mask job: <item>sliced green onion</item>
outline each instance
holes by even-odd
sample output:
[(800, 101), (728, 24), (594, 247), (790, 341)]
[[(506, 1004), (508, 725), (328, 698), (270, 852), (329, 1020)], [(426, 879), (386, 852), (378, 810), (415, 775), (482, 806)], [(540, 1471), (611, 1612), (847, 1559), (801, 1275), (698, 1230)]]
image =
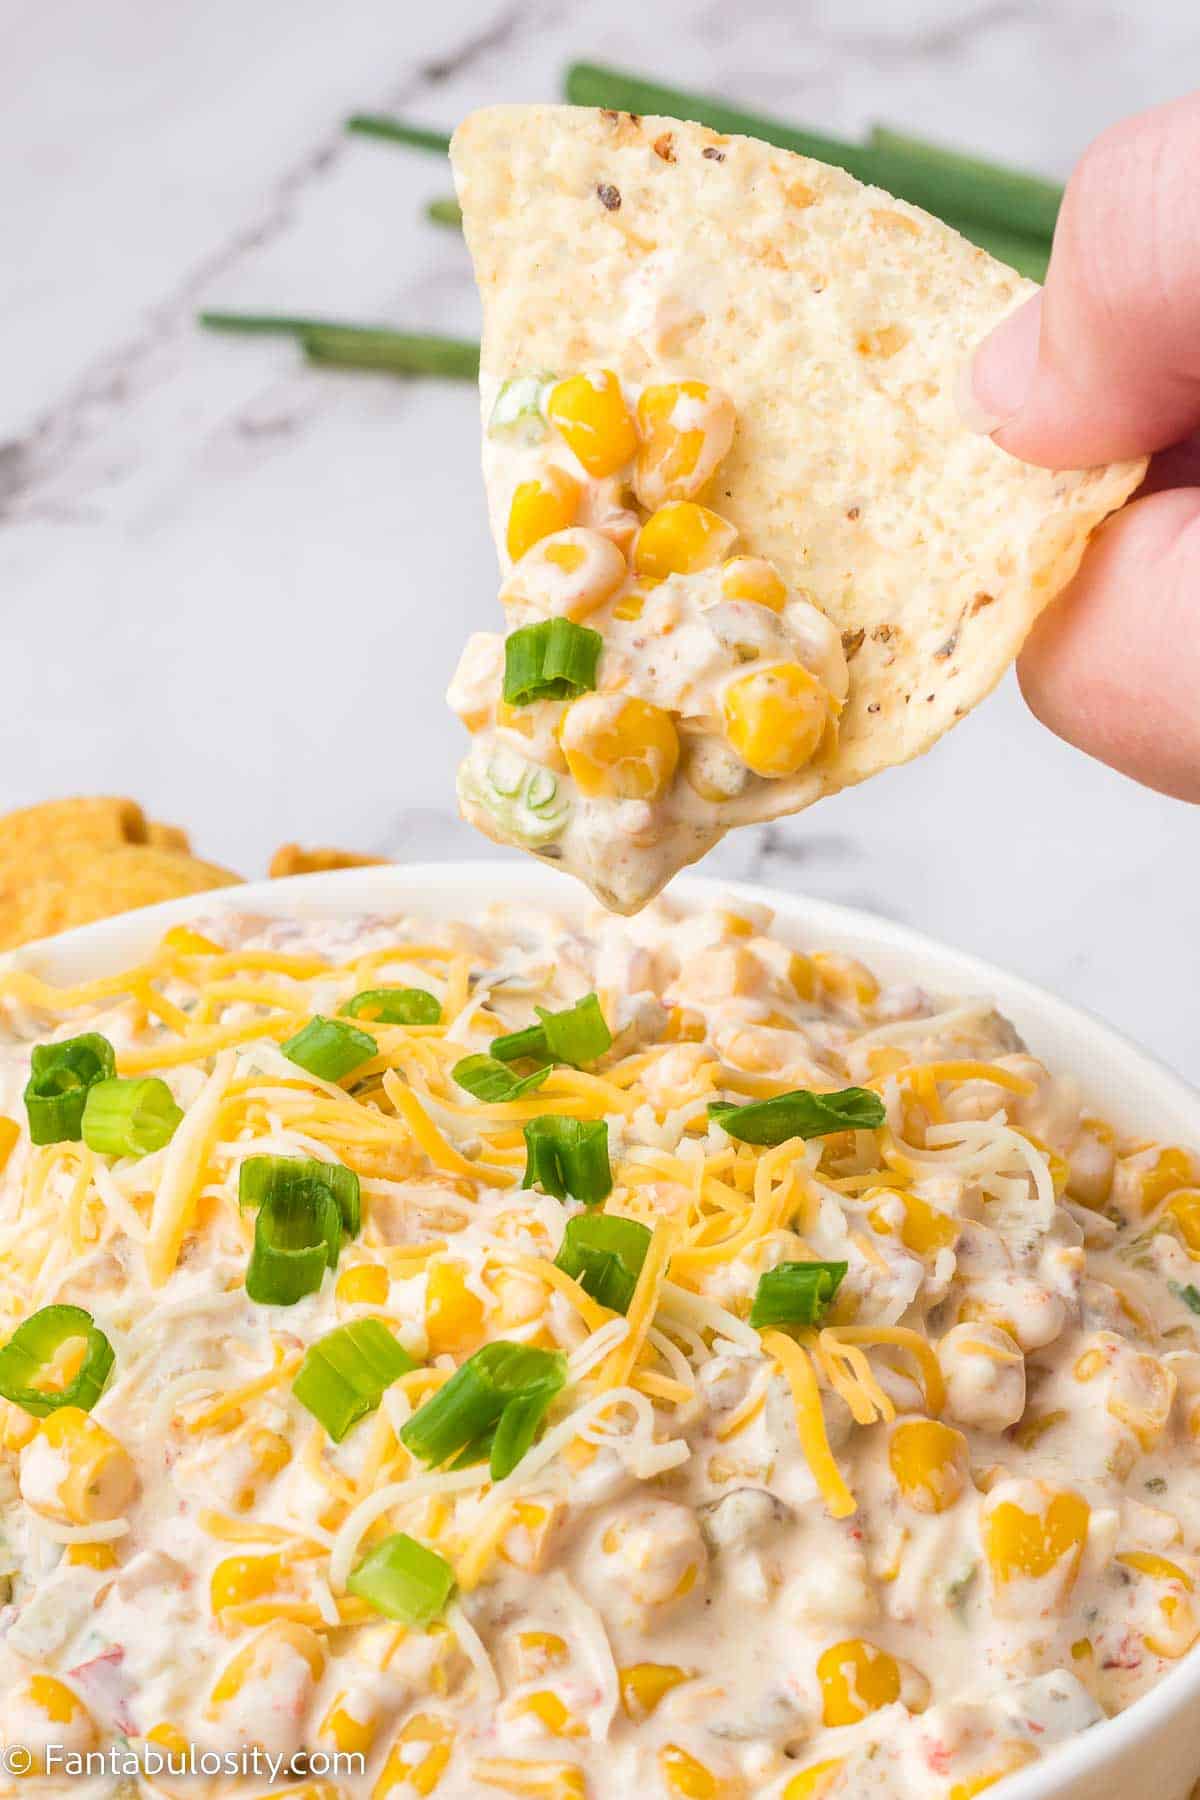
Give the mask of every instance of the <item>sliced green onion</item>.
[(377, 1041), (357, 1028), (318, 1014), (308, 1021), (300, 1031), (280, 1045), (283, 1055), (300, 1067), (321, 1079), (335, 1083), (378, 1053)]
[(489, 1104), (514, 1100), (540, 1086), (551, 1072), (548, 1066), (523, 1077), (516, 1077), (504, 1063), (485, 1053), (477, 1053), (462, 1059), (455, 1064), (451, 1072), (454, 1080), (475, 1098)]
[[(426, 1402), (400, 1430), (401, 1443), (419, 1460), (432, 1465), (443, 1464), (469, 1447), (475, 1452), (481, 1439), (489, 1440), (510, 1404), (544, 1398), (546, 1406), (566, 1383), (566, 1358), (560, 1353), (499, 1340), (484, 1346), (463, 1363), (446, 1384)], [(519, 1431), (515, 1421), (505, 1438), (505, 1454), (525, 1435), (524, 1413)]]
[(527, 1158), (521, 1187), (528, 1188), (540, 1183), (543, 1191), (561, 1200), (570, 1197), (587, 1205), (594, 1205), (605, 1199), (613, 1187), (609, 1156), (607, 1120), (585, 1121), (557, 1115), (543, 1115), (528, 1121), (524, 1127)]
[(504, 702), (521, 706), (545, 699), (566, 700), (595, 689), (599, 659), (604, 642), (600, 633), (560, 616), (520, 628), (505, 638)]
[(431, 222), (461, 230), (463, 221), (461, 208), (457, 200), (449, 197), (432, 199), (426, 206), (426, 216)]
[(406, 1534), (397, 1533), (383, 1540), (352, 1572), (346, 1581), (348, 1591), (367, 1601), (378, 1612), (409, 1627), (426, 1627), (442, 1616), (455, 1586), (454, 1572), (444, 1558)]
[(434, 129), (412, 125), (403, 120), (387, 115), (355, 113), (346, 120), (345, 128), (348, 132), (381, 138), (409, 146), (444, 154), (449, 150), (450, 138), (448, 134)]
[(283, 335), (297, 340), (309, 360), (318, 364), (374, 369), (404, 375), (473, 379), (478, 375), (479, 347), (475, 342), (432, 334), (408, 333), (381, 326), (367, 326), (295, 315), (251, 314), (205, 310), (197, 315), (198, 324), (209, 330), (248, 335)]
[(618, 1313), (626, 1314), (652, 1237), (650, 1229), (638, 1221), (609, 1214), (585, 1214), (575, 1215), (569, 1220), (554, 1264), (577, 1280), (584, 1290), (601, 1304)]
[(870, 141), (897, 192), (936, 180), (945, 208), (964, 217), (986, 220), (1009, 230), (1048, 240), (1053, 236), (1064, 193), (1062, 186), (1038, 176), (917, 138), (878, 124), (872, 129)]
[(540, 1426), (553, 1401), (555, 1391), (543, 1390), (511, 1400), (501, 1415), (492, 1437), (489, 1452), (489, 1475), (494, 1482), (503, 1480), (517, 1467), (533, 1444)]
[(1168, 1284), (1170, 1289), (1193, 1313), (1200, 1314), (1200, 1291), (1192, 1283), (1181, 1285), (1173, 1282)]
[(315, 1190), (324, 1190), (331, 1194), (338, 1207), (343, 1230), (348, 1237), (357, 1236), (361, 1225), (361, 1198), (359, 1177), (355, 1171), (342, 1165), (309, 1159), (274, 1156), (256, 1156), (242, 1162), (239, 1173), (239, 1206), (256, 1208), (269, 1201), (278, 1205), (293, 1198), (303, 1204), (316, 1204), (312, 1197)]
[(110, 1079), (116, 1075), (116, 1059), (112, 1044), (100, 1034), (90, 1033), (59, 1042), (35, 1046), (31, 1058), (31, 1073), (23, 1092), (32, 1143), (39, 1145), (62, 1141), (77, 1141), (81, 1138), (83, 1114), (89, 1088), (100, 1081)]
[[(115, 1359), (110, 1341), (84, 1309), (69, 1305), (50, 1305), (37, 1311), (21, 1323), (0, 1350), (0, 1396), (39, 1418), (68, 1405), (89, 1412), (101, 1395)], [(67, 1345), (82, 1338), (85, 1343), (85, 1355), (73, 1378), (60, 1388), (49, 1388), (44, 1384), (59, 1352)]]
[(383, 1394), (399, 1377), (414, 1370), (418, 1365), (381, 1321), (368, 1317), (337, 1328), (310, 1345), (292, 1385), (293, 1394), (339, 1443), (352, 1426), (378, 1406)]
[(81, 1125), (83, 1140), (90, 1149), (102, 1154), (141, 1157), (163, 1147), (171, 1138), (184, 1115), (165, 1082), (156, 1076), (137, 1079), (108, 1078), (93, 1084), (87, 1091)]
[(708, 1103), (707, 1115), (738, 1141), (767, 1146), (778, 1145), (793, 1138), (809, 1139), (847, 1130), (874, 1129), (883, 1124), (886, 1116), (882, 1099), (871, 1090), (855, 1086), (834, 1093), (821, 1093), (801, 1089), (769, 1099), (740, 1106), (723, 1102)]
[(573, 1006), (555, 1013), (538, 1006), (534, 1009), (542, 1023), (493, 1040), (490, 1052), (504, 1063), (530, 1057), (544, 1058), (577, 1067), (596, 1060), (611, 1047), (613, 1039), (600, 1007), (598, 996), (594, 992), (585, 996)]
[(436, 997), (425, 989), (412, 987), (382, 987), (361, 991), (339, 1009), (342, 1016), (364, 1017), (370, 1022), (405, 1025), (436, 1025), (441, 1022), (442, 1008)]
[(489, 437), (531, 443), (541, 441), (548, 429), (542, 409), (542, 396), (547, 386), (555, 378), (547, 372), (539, 371), (507, 379), (499, 389), (488, 420), (487, 433)]
[(763, 1274), (759, 1280), (749, 1318), (750, 1325), (755, 1328), (784, 1324), (812, 1326), (818, 1323), (826, 1312), (847, 1272), (847, 1262), (784, 1262)]
[(336, 1200), (328, 1188), (314, 1182), (303, 1190), (291, 1187), (269, 1193), (259, 1207), (256, 1219), (255, 1240), (245, 1278), (247, 1297), (261, 1304), (291, 1305), (320, 1289), (326, 1268), (336, 1267), (342, 1235), (342, 1217)]

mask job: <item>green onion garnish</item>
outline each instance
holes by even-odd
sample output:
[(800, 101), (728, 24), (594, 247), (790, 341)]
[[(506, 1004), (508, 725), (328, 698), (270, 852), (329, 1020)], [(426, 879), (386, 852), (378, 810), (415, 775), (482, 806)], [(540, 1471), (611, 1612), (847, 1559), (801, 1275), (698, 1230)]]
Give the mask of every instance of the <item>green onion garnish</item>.
[[(114, 1351), (108, 1339), (84, 1309), (69, 1305), (49, 1305), (24, 1320), (0, 1350), (0, 1396), (39, 1418), (68, 1405), (89, 1412), (101, 1395), (114, 1361)], [(70, 1381), (60, 1388), (48, 1388), (44, 1383), (63, 1347), (82, 1338), (86, 1344), (84, 1359)]]
[(255, 1156), (244, 1160), (239, 1169), (239, 1207), (257, 1207), (268, 1201), (278, 1204), (293, 1198), (303, 1204), (316, 1204), (313, 1191), (322, 1189), (330, 1193), (337, 1204), (344, 1233), (352, 1237), (358, 1234), (361, 1224), (361, 1201), (359, 1177), (355, 1171), (342, 1165), (309, 1159), (274, 1156)]
[[(566, 1382), (566, 1358), (561, 1354), (498, 1339), (476, 1351), (400, 1430), (401, 1441), (420, 1462), (440, 1465), (469, 1447), (476, 1451), (483, 1439), (491, 1444), (493, 1479), (503, 1479), (496, 1469), (508, 1461), (504, 1474), (517, 1465), (509, 1460), (519, 1446), (523, 1456), (546, 1409)], [(508, 1408), (515, 1405), (518, 1409), (503, 1433), (499, 1430)], [(541, 1403), (531, 1424), (535, 1402)]]
[(599, 658), (604, 643), (600, 633), (560, 616), (520, 628), (506, 637), (503, 697), (507, 704), (522, 706), (541, 700), (571, 699), (595, 689)]
[(784, 1262), (760, 1276), (749, 1318), (750, 1325), (755, 1328), (786, 1324), (813, 1326), (824, 1316), (847, 1272), (847, 1262)]
[(336, 1200), (328, 1188), (313, 1182), (305, 1188), (287, 1187), (269, 1193), (258, 1208), (254, 1244), (244, 1281), (248, 1298), (262, 1304), (291, 1305), (320, 1289), (326, 1268), (336, 1267), (342, 1237), (342, 1217)]
[(541, 1024), (496, 1038), (491, 1045), (491, 1054), (505, 1063), (533, 1057), (578, 1067), (598, 1059), (612, 1046), (612, 1035), (603, 1016), (597, 995), (593, 992), (585, 996), (573, 1006), (557, 1013), (535, 1006)]
[(440, 1024), (442, 1016), (441, 1005), (434, 995), (423, 989), (412, 987), (383, 987), (361, 991), (339, 1009), (341, 1016), (365, 1017), (367, 1021), (410, 1026)]
[(826, 1094), (803, 1089), (745, 1105), (720, 1102), (709, 1103), (706, 1114), (732, 1137), (740, 1141), (765, 1146), (778, 1145), (793, 1138), (809, 1139), (847, 1130), (874, 1129), (883, 1124), (886, 1116), (882, 1099), (871, 1090), (855, 1087)]
[(345, 121), (345, 128), (348, 132), (382, 138), (409, 146), (444, 154), (449, 150), (450, 138), (448, 134), (438, 130), (413, 125), (392, 116), (356, 112)]
[(539, 1428), (553, 1400), (556, 1390), (545, 1389), (514, 1399), (506, 1406), (492, 1434), (489, 1452), (489, 1473), (493, 1481), (502, 1481), (517, 1467), (534, 1443)]
[(570, 1197), (587, 1205), (602, 1202), (612, 1190), (612, 1177), (609, 1157), (607, 1120), (581, 1121), (572, 1117), (543, 1115), (526, 1122), (524, 1129), (527, 1156), (522, 1187), (529, 1188), (538, 1183), (545, 1192), (561, 1200)]
[(1200, 1291), (1191, 1283), (1183, 1285), (1169, 1283), (1170, 1290), (1194, 1313), (1200, 1314)]
[(357, 1028), (318, 1014), (308, 1021), (302, 1029), (281, 1045), (282, 1054), (298, 1066), (321, 1079), (336, 1083), (379, 1052), (376, 1040)]
[(523, 1077), (516, 1077), (504, 1063), (485, 1053), (477, 1053), (462, 1059), (455, 1064), (451, 1072), (454, 1080), (475, 1098), (487, 1104), (512, 1101), (540, 1086), (550, 1073), (549, 1065)]
[(461, 229), (463, 221), (461, 207), (456, 199), (446, 197), (432, 200), (426, 205), (426, 216), (430, 221), (440, 225)]
[(291, 1388), (297, 1399), (322, 1424), (335, 1442), (340, 1442), (352, 1426), (377, 1407), (386, 1388), (418, 1366), (385, 1325), (375, 1318), (365, 1318), (337, 1328), (310, 1345)]
[(424, 1628), (442, 1616), (456, 1583), (452, 1569), (445, 1559), (403, 1532), (385, 1538), (353, 1571), (347, 1579), (347, 1590), (370, 1603), (379, 1613), (410, 1627)]
[(78, 1141), (82, 1134), (82, 1121), (88, 1090), (99, 1081), (111, 1079), (116, 1073), (115, 1053), (109, 1040), (98, 1034), (90, 1033), (60, 1042), (35, 1046), (31, 1058), (31, 1073), (23, 1092), (32, 1143), (39, 1145), (62, 1141)]
[(294, 315), (250, 314), (206, 310), (198, 315), (198, 324), (209, 330), (251, 335), (280, 335), (295, 338), (311, 363), (360, 368), (405, 375), (473, 379), (478, 375), (479, 349), (478, 343), (439, 335), (403, 332), (380, 326), (366, 326)]
[(102, 1154), (141, 1157), (163, 1147), (171, 1138), (184, 1115), (166, 1083), (161, 1078), (148, 1077), (139, 1079), (109, 1078), (95, 1083), (87, 1090), (81, 1125), (83, 1140), (90, 1149)]
[(601, 1304), (622, 1315), (627, 1312), (652, 1236), (650, 1229), (638, 1221), (609, 1214), (584, 1214), (575, 1215), (569, 1220), (554, 1264), (577, 1280), (584, 1290)]

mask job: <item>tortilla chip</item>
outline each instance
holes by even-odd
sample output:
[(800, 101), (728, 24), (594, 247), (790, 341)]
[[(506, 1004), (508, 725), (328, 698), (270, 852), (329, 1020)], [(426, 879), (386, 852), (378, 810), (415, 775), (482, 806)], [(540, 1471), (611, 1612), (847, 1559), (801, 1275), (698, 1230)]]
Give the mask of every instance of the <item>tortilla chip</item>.
[(45, 853), (51, 845), (90, 845), (98, 849), (129, 843), (145, 843), (149, 827), (141, 807), (130, 798), (102, 796), (81, 796), (41, 803), (0, 816), (0, 862), (17, 862)]
[(33, 857), (26, 872), (6, 863), (0, 864), (0, 948), (6, 948), (142, 906), (239, 882), (239, 876), (177, 850), (149, 845), (120, 843), (107, 848), (79, 845), (63, 849), (51, 860)]
[(386, 865), (388, 859), (326, 847), (306, 850), (293, 842), (279, 847), (271, 858), (268, 873), (271, 879), (349, 868)]
[[(470, 116), (454, 135), (452, 158), (484, 311), (481, 381), (486, 419), (498, 382), (523, 372), (608, 367), (630, 384), (695, 376), (726, 390), (738, 410), (735, 443), (704, 498), (740, 530), (743, 552), (764, 556), (839, 625), (849, 660), (851, 686), (835, 749), (805, 770), (729, 806), (730, 823), (787, 813), (923, 752), (991, 690), (1015, 656), (1039, 612), (1072, 577), (1091, 531), (1139, 485), (1142, 462), (1061, 474), (1024, 465), (960, 422), (955, 389), (972, 347), (1035, 287), (926, 213), (836, 169), (760, 143), (673, 120), (553, 106), (495, 107)], [(502, 558), (509, 497), (485, 437), (485, 471), (494, 536)]]

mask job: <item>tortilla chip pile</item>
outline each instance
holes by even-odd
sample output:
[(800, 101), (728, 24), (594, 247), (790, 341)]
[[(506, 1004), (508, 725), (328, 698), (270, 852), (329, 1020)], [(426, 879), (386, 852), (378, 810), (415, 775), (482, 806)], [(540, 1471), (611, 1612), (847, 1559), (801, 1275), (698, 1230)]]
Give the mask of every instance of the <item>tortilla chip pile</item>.
[[(0, 816), (0, 949), (5, 949), (132, 909), (241, 882), (242, 876), (193, 856), (185, 830), (147, 819), (141, 807), (130, 798), (95, 796), (51, 801)], [(368, 865), (382, 860), (330, 848), (307, 850), (290, 843), (277, 850), (269, 868), (273, 877)]]

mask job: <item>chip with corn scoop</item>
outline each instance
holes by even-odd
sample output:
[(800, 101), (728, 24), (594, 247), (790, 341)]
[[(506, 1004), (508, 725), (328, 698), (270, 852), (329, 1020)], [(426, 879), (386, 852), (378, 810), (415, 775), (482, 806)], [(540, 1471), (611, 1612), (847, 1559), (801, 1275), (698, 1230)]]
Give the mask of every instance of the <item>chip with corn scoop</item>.
[[(786, 814), (926, 751), (997, 684), (1041, 610), (1072, 577), (1091, 531), (1138, 486), (1142, 463), (1060, 473), (1024, 465), (963, 424), (955, 397), (970, 351), (1034, 286), (931, 216), (836, 169), (763, 144), (674, 120), (558, 106), (509, 106), (471, 114), (455, 134), (451, 154), (483, 308), (484, 473), (509, 629), (556, 612), (604, 637), (594, 693), (571, 688), (570, 643), (544, 647), (545, 679), (509, 707), (500, 687), (508, 646), (476, 634), (450, 696), (475, 738), (459, 783), (464, 812), (486, 831), (574, 869), (608, 905), (630, 912), (733, 825)], [(582, 423), (571, 376), (591, 382)], [(598, 534), (632, 565), (609, 569)], [(662, 448), (664, 406), (674, 438)]]

